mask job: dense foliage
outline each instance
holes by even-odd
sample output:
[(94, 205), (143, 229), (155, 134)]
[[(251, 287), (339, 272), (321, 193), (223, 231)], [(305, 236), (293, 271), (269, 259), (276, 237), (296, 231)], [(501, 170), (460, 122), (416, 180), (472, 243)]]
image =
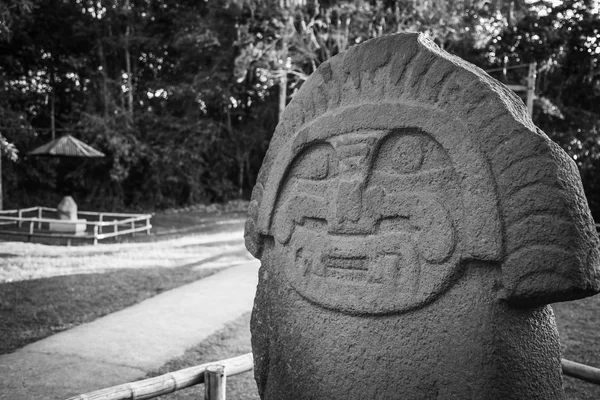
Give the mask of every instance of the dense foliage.
[[(591, 206), (600, 219), (600, 186), (594, 177), (600, 166), (600, 19), (592, 1), (458, 0), (219, 0), (7, 0), (0, 7), (0, 141), (5, 208), (36, 204), (53, 205), (64, 192), (72, 192), (82, 208), (120, 209), (159, 208), (248, 196), (282, 107), (320, 63), (348, 47), (377, 36), (402, 31), (423, 31), (444, 48), (486, 69), (500, 70), (493, 76), (510, 83), (525, 83), (527, 68), (509, 68), (536, 61), (539, 76), (533, 120), (567, 150), (580, 167)], [(62, 160), (25, 157), (27, 151), (50, 140), (53, 135), (71, 134), (104, 152), (108, 157), (98, 160)]]

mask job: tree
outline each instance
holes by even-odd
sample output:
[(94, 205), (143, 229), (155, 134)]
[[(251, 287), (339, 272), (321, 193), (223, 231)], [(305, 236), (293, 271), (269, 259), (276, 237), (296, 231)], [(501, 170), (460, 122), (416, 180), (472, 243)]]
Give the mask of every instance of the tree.
[[(70, 172), (81, 207), (113, 208), (156, 207), (160, 208), (248, 195), (255, 179), (270, 138), (284, 106), (321, 63), (349, 47), (378, 36), (403, 31), (424, 32), (441, 47), (485, 68), (500, 67), (536, 60), (541, 67), (535, 114), (536, 121), (576, 157), (584, 175), (595, 171), (598, 93), (597, 15), (586, 11), (584, 0), (570, 0), (557, 7), (542, 1), (534, 3), (522, 0), (463, 1), (377, 0), (228, 0), (216, 2), (189, 0), (56, 0), (10, 0), (0, 5), (0, 16), (9, 15), (0, 22), (0, 87), (1, 136), (22, 153), (48, 140), (52, 133), (71, 133), (107, 153), (106, 159), (84, 164)], [(56, 173), (49, 160), (21, 160), (5, 165), (6, 188), (12, 192), (10, 204), (29, 205), (54, 200)], [(508, 80), (524, 79), (521, 71), (509, 70)], [(588, 195), (595, 193), (592, 184), (587, 184)]]
[(589, 204), (595, 218), (600, 220), (600, 186), (595, 178), (600, 171), (599, 149), (600, 144), (600, 17), (590, 1), (574, 0), (567, 0), (556, 6), (543, 2), (534, 3), (526, 11), (523, 16), (509, 29), (504, 30), (495, 43), (490, 44), (489, 53), (494, 59), (505, 58), (517, 63), (536, 61), (539, 67), (539, 77), (536, 91), (538, 95), (534, 110), (534, 122), (571, 155), (579, 167)]

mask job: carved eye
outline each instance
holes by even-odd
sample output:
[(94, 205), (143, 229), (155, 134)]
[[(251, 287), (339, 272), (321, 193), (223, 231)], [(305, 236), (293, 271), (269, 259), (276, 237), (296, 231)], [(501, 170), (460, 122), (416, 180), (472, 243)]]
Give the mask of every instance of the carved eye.
[(322, 144), (312, 145), (299, 154), (295, 162), (292, 174), (295, 177), (303, 179), (316, 180), (322, 180), (334, 175), (336, 169), (335, 164), (335, 153), (333, 148), (330, 144)]
[(448, 161), (447, 156), (439, 144), (431, 139), (426, 135), (414, 129), (393, 133), (384, 139), (380, 146), (379, 151), (374, 167), (377, 170), (392, 174), (412, 174), (431, 169), (434, 169), (446, 166)]
[(410, 135), (405, 135), (398, 137), (393, 146), (393, 152), (394, 156), (391, 161), (391, 166), (397, 173), (410, 173), (418, 171), (420, 169), (423, 162), (423, 155), (422, 142), (419, 137)]

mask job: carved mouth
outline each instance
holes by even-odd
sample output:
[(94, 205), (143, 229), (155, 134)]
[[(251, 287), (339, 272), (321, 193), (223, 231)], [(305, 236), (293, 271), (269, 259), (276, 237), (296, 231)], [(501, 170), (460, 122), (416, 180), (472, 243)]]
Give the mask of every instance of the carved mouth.
[(341, 279), (351, 281), (370, 281), (370, 276), (369, 261), (366, 256), (358, 257), (339, 257), (328, 255), (323, 255), (321, 264), (324, 266), (323, 271), (325, 277)]
[[(332, 235), (327, 232), (316, 232), (298, 225), (285, 251), (291, 258), (285, 265), (286, 274), (292, 286), (304, 297), (324, 306), (351, 312), (362, 312), (382, 313), (410, 306), (429, 299), (440, 287), (440, 282), (444, 281), (452, 273), (451, 264), (429, 264), (420, 256), (415, 243), (415, 235), (407, 232), (398, 232), (360, 236), (344, 235)], [(422, 279), (422, 267), (427, 267), (426, 279)]]
[[(345, 251), (338, 247), (326, 250), (318, 249), (314, 246), (300, 246), (296, 252), (295, 263), (302, 276), (313, 276), (328, 279), (350, 282), (382, 283), (385, 279), (392, 279), (391, 272), (395, 270), (400, 256), (396, 254), (378, 255), (367, 255), (363, 246), (346, 246)], [(351, 241), (351, 245), (356, 244)]]
[(322, 262), (325, 264), (326, 268), (334, 269), (353, 270), (357, 271), (358, 270), (368, 271), (368, 265), (366, 256), (358, 257), (343, 257), (328, 255), (324, 255), (322, 258)]

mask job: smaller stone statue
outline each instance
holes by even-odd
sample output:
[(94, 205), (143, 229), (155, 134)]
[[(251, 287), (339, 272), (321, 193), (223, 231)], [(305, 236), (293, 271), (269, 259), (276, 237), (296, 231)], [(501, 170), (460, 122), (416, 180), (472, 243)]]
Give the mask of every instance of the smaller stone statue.
[(74, 200), (71, 196), (65, 196), (57, 206), (57, 215), (58, 219), (65, 220), (77, 220), (77, 214), (78, 210), (77, 205)]

